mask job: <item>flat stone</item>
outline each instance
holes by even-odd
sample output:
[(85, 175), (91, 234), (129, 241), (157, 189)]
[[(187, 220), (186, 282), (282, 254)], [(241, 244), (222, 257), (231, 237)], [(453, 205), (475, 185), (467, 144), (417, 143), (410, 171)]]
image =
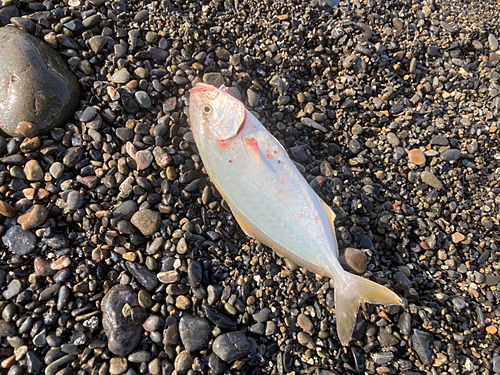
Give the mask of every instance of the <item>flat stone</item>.
[(56, 127), (64, 125), (67, 119), (71, 117), (79, 103), (80, 91), (76, 77), (67, 69), (66, 64), (60, 55), (40, 39), (16, 27), (1, 27), (0, 32), (0, 48), (3, 52), (0, 56), (0, 81), (8, 88), (0, 90), (0, 108), (10, 108), (10, 110), (0, 112), (0, 131), (11, 136), (16, 136), (16, 127), (20, 121), (27, 121), (36, 125), (40, 131), (45, 133)]
[(123, 84), (127, 83), (130, 79), (130, 74), (126, 68), (122, 68), (114, 72), (111, 78), (112, 82), (115, 83), (119, 84)]
[(424, 153), (419, 149), (413, 149), (408, 152), (408, 158), (410, 163), (417, 165), (423, 165), (426, 163), (426, 159)]
[(133, 225), (140, 230), (143, 235), (148, 237), (152, 235), (158, 231), (160, 227), (161, 223), (160, 215), (158, 212), (148, 209), (144, 209), (138, 211), (133, 214), (130, 220)]
[(124, 373), (128, 368), (128, 362), (126, 358), (115, 357), (110, 359), (109, 372), (112, 375), (118, 375)]
[(444, 151), (443, 151), (440, 156), (444, 161), (448, 161), (448, 162), (457, 160), (461, 157), (461, 153), (460, 150), (456, 149), (449, 149)]
[(22, 283), (19, 279), (15, 279), (11, 281), (7, 287), (7, 289), (2, 293), (3, 297), (7, 300), (12, 298), (16, 296), (21, 292), (23, 288)]
[(436, 189), (442, 189), (443, 185), (442, 184), (439, 180), (432, 172), (428, 171), (423, 171), (420, 176), (423, 183), (424, 183)]

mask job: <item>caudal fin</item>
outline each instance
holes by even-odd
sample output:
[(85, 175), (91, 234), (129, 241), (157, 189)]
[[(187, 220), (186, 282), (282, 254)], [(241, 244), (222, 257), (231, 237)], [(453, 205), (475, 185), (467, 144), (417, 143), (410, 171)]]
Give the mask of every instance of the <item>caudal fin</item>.
[(364, 302), (375, 304), (394, 305), (403, 305), (402, 301), (400, 297), (392, 291), (385, 287), (367, 279), (346, 272), (345, 277), (342, 283), (339, 282), (335, 283), (335, 309), (337, 321), (337, 332), (342, 345), (347, 346), (351, 339), (356, 320), (356, 316), (359, 309), (359, 305)]

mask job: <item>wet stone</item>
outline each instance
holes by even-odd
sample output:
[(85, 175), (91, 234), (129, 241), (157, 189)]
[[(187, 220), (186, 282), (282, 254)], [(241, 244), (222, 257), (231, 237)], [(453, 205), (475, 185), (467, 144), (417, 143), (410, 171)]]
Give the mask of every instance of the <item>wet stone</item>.
[(16, 133), (23, 136), (27, 138), (31, 138), (36, 137), (39, 133), (39, 129), (36, 124), (34, 124), (30, 122), (25, 121), (21, 121), (17, 124), (16, 129)]
[(250, 349), (250, 342), (243, 332), (236, 331), (219, 335), (213, 342), (213, 352), (221, 359), (226, 362), (231, 362), (238, 359), (245, 357), (249, 353)]
[(211, 333), (210, 325), (207, 320), (196, 316), (189, 315), (182, 317), (179, 323), (179, 331), (181, 340), (184, 346), (186, 351), (190, 352), (190, 353), (198, 351), (206, 347), (210, 339)]
[(136, 295), (128, 286), (118, 285), (111, 288), (102, 300), (101, 310), (103, 314), (102, 319), (103, 327), (108, 339), (108, 347), (111, 352), (117, 356), (124, 357), (134, 350), (141, 340), (143, 330), (141, 325), (134, 323), (130, 317), (125, 317), (122, 312), (124, 306), (127, 304), (134, 307), (138, 304)]
[[(16, 136), (16, 129), (20, 120), (29, 122), (36, 125), (40, 131), (47, 132), (55, 127), (63, 125), (68, 118), (72, 116), (78, 104), (80, 90), (75, 76), (67, 69), (64, 61), (61, 56), (44, 42), (27, 32), (15, 27), (1, 27), (0, 32), (0, 48), (4, 51), (0, 58), (0, 82), (10, 82), (10, 90), (0, 90), (0, 108), (11, 108), (11, 110), (0, 112), (0, 130), (11, 136)], [(35, 100), (37, 105), (33, 105)]]
[(158, 285), (158, 281), (155, 273), (151, 271), (146, 267), (144, 265), (127, 261), (126, 264), (127, 268), (132, 275), (136, 278), (139, 283), (149, 290), (153, 290)]
[(10, 250), (18, 255), (27, 255), (31, 253), (35, 248), (36, 244), (36, 239), (35, 235), (28, 231), (22, 229), (20, 225), (16, 225), (11, 227), (2, 238), (2, 241)]

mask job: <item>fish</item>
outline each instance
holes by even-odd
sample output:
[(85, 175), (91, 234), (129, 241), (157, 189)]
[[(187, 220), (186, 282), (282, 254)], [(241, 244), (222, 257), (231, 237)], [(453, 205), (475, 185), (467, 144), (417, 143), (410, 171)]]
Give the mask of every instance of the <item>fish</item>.
[(338, 259), (338, 247), (334, 225), (335, 215), (331, 208), (317, 195), (292, 161), (284, 148), (252, 113), (246, 109), (243, 103), (229, 94), (224, 85), (219, 88), (198, 82), (189, 92), (189, 120), (195, 143), (207, 174), (227, 204), (242, 230), (248, 235), (299, 265), (317, 274), (331, 278), (333, 282), (337, 333), (341, 344), (346, 347), (351, 340), (360, 304), (367, 303), (389, 305), (403, 305), (402, 298), (386, 287), (344, 270)]

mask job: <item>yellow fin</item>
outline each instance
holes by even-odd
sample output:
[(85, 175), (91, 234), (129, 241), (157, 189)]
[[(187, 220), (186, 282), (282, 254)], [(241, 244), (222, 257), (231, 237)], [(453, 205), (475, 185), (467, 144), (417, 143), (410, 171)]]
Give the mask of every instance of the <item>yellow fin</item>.
[(356, 317), (360, 304), (366, 302), (374, 304), (393, 305), (403, 305), (401, 298), (389, 289), (368, 279), (345, 272), (345, 275), (342, 275), (343, 281), (334, 285), (335, 310), (337, 321), (337, 331), (341, 344), (345, 346), (349, 344), (356, 320)]
[(337, 259), (339, 256), (339, 251), (337, 242), (335, 229), (334, 222), (336, 216), (332, 209), (322, 200), (321, 201), (323, 208), (331, 226), (335, 243), (335, 252)]

